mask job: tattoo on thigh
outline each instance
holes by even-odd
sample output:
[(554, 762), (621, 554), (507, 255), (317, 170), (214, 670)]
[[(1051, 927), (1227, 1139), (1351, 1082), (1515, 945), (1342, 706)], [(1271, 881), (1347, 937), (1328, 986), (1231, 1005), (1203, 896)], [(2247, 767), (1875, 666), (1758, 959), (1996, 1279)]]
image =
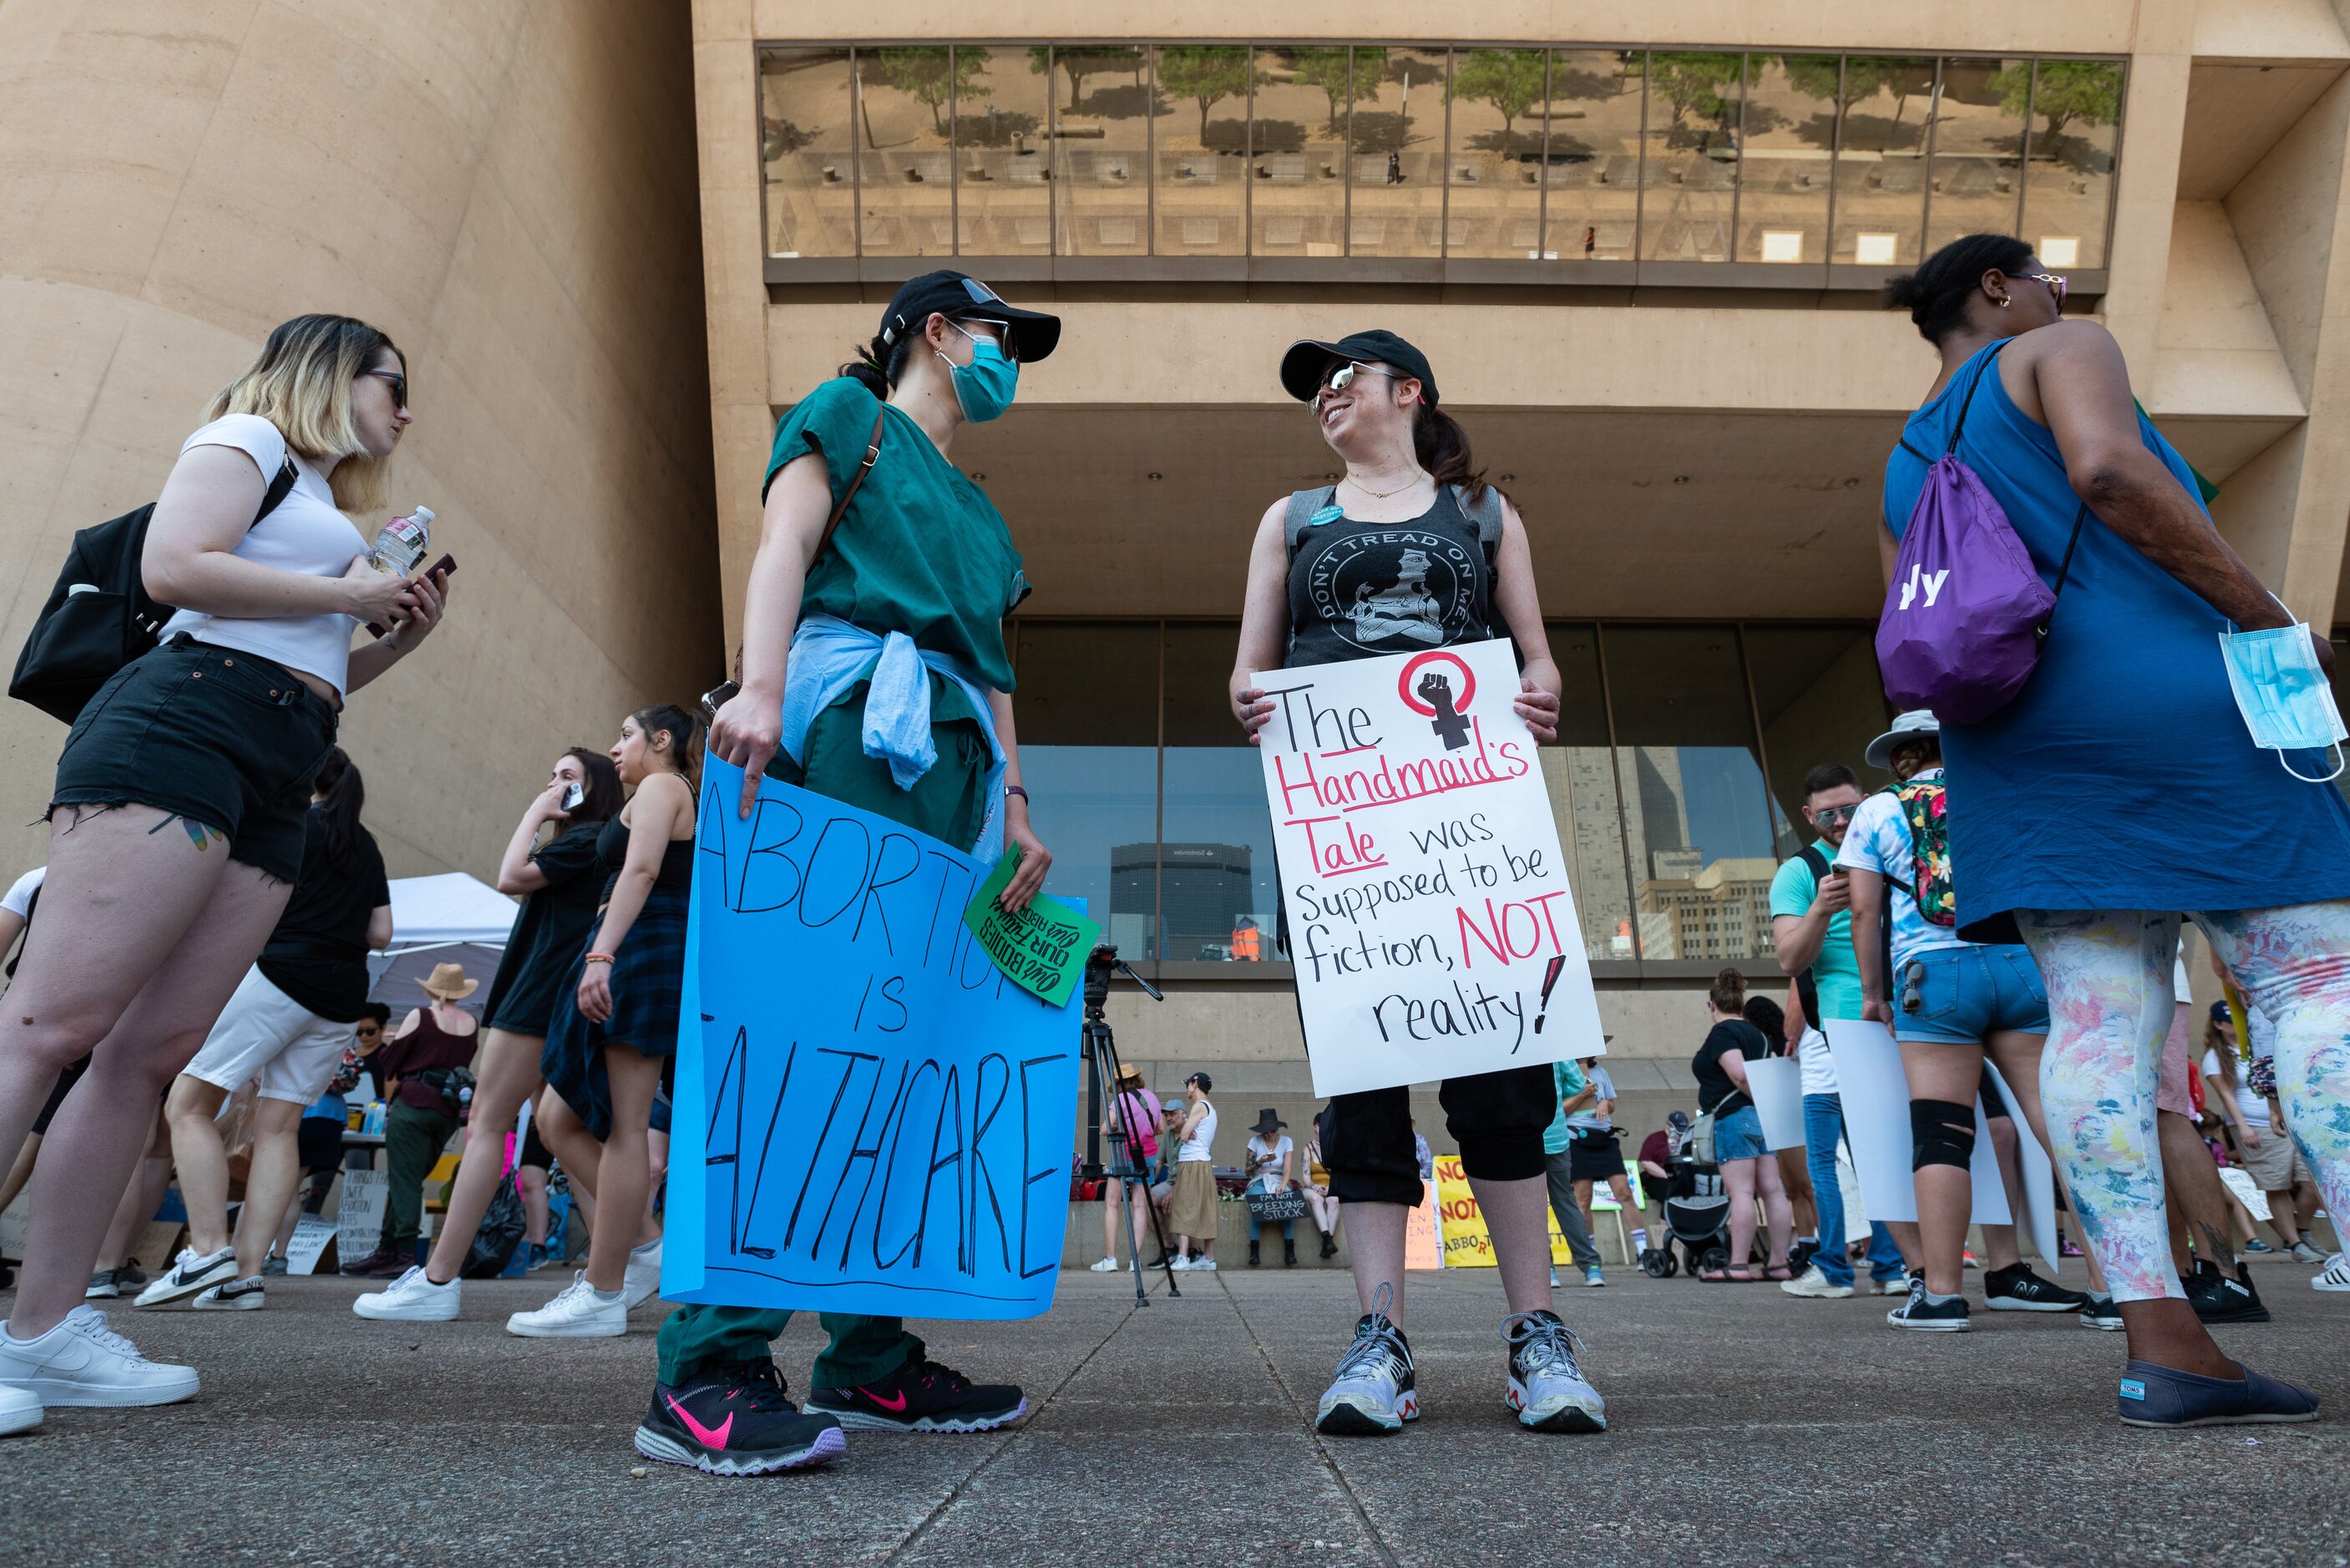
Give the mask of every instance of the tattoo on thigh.
[(178, 814), (167, 814), (150, 832), (151, 836), (175, 823), (181, 826), (196, 849), (205, 851), (213, 842), (226, 843), (226, 836), (222, 830)]

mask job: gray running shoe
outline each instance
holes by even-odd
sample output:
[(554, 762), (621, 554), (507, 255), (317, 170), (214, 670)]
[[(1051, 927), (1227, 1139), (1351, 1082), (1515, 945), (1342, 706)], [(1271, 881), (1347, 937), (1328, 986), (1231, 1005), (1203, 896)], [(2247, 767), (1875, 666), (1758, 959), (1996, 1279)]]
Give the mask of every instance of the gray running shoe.
[(1508, 1317), (1502, 1324), (1502, 1334), (1511, 1351), (1504, 1401), (1524, 1427), (1539, 1431), (1594, 1433), (1606, 1430), (1605, 1400), (1580, 1370), (1581, 1340), (1554, 1312), (1539, 1311)]
[(1315, 1428), (1325, 1434), (1370, 1436), (1395, 1432), (1419, 1415), (1413, 1358), (1403, 1333), (1385, 1315), (1393, 1293), (1383, 1283), (1371, 1311), (1359, 1318), (1351, 1345), (1336, 1367), (1334, 1381), (1319, 1398)]

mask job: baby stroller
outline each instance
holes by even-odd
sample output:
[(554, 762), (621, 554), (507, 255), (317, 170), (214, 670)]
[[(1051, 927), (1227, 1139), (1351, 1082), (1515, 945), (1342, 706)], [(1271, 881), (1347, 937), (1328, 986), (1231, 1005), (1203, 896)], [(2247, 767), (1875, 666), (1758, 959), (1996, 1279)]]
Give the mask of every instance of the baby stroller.
[(1728, 1223), (1731, 1202), (1717, 1164), (1699, 1162), (1690, 1144), (1690, 1131), (1687, 1113), (1677, 1110), (1670, 1114), (1669, 1176), (1662, 1207), (1667, 1229), (1660, 1246), (1645, 1250), (1639, 1261), (1643, 1272), (1655, 1279), (1669, 1278), (1680, 1271), (1683, 1261), (1673, 1254), (1673, 1244), (1678, 1241), (1692, 1277), (1703, 1269), (1722, 1267), (1728, 1261)]

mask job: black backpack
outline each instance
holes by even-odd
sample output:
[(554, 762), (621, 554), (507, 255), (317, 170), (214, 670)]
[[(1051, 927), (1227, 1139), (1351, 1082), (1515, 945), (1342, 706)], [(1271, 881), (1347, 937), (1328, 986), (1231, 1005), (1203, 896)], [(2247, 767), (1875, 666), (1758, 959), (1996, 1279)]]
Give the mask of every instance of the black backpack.
[[(148, 595), (140, 566), (153, 506), (151, 503), (115, 519), (76, 532), (68, 556), (16, 662), (7, 693), (71, 725), (90, 699), (117, 671), (157, 646), (161, 627), (174, 611)], [(256, 524), (277, 507), (295, 484), (296, 470), (289, 458), (270, 484), (254, 520)]]

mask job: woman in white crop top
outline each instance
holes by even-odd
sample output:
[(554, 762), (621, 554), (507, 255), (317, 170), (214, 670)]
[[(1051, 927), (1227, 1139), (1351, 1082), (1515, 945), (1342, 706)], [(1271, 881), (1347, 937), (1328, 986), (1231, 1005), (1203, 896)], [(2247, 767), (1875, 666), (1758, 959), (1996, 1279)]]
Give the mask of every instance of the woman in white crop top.
[[(158, 1095), (192, 1057), (274, 928), (299, 871), (310, 782), (334, 742), (341, 701), (417, 648), (441, 618), (445, 583), (392, 577), (366, 565), (364, 537), (340, 508), (374, 510), (384, 503), (385, 466), (409, 421), (405, 358), (382, 331), (349, 317), (317, 315), (278, 326), (251, 366), (219, 395), (165, 481), (148, 529), (141, 568), (151, 595), (175, 607), (162, 644), (117, 672), (83, 709), (63, 747), (48, 815), (51, 836), (40, 925), (32, 929), (0, 1023), (0, 1149), (17, 1147), (63, 1066), (91, 1052), (91, 1063), (53, 1118), (30, 1193), (33, 1213), (18, 1293), (0, 1335), (0, 1389), (57, 1404), (121, 1406), (174, 1402), (196, 1392), (194, 1370), (150, 1363), (81, 1302), (87, 1279), (113, 1210), (147, 1143)], [(393, 626), (389, 635), (351, 651), (352, 628), (367, 620)], [(292, 488), (257, 522), (273, 481), (290, 460)]]

